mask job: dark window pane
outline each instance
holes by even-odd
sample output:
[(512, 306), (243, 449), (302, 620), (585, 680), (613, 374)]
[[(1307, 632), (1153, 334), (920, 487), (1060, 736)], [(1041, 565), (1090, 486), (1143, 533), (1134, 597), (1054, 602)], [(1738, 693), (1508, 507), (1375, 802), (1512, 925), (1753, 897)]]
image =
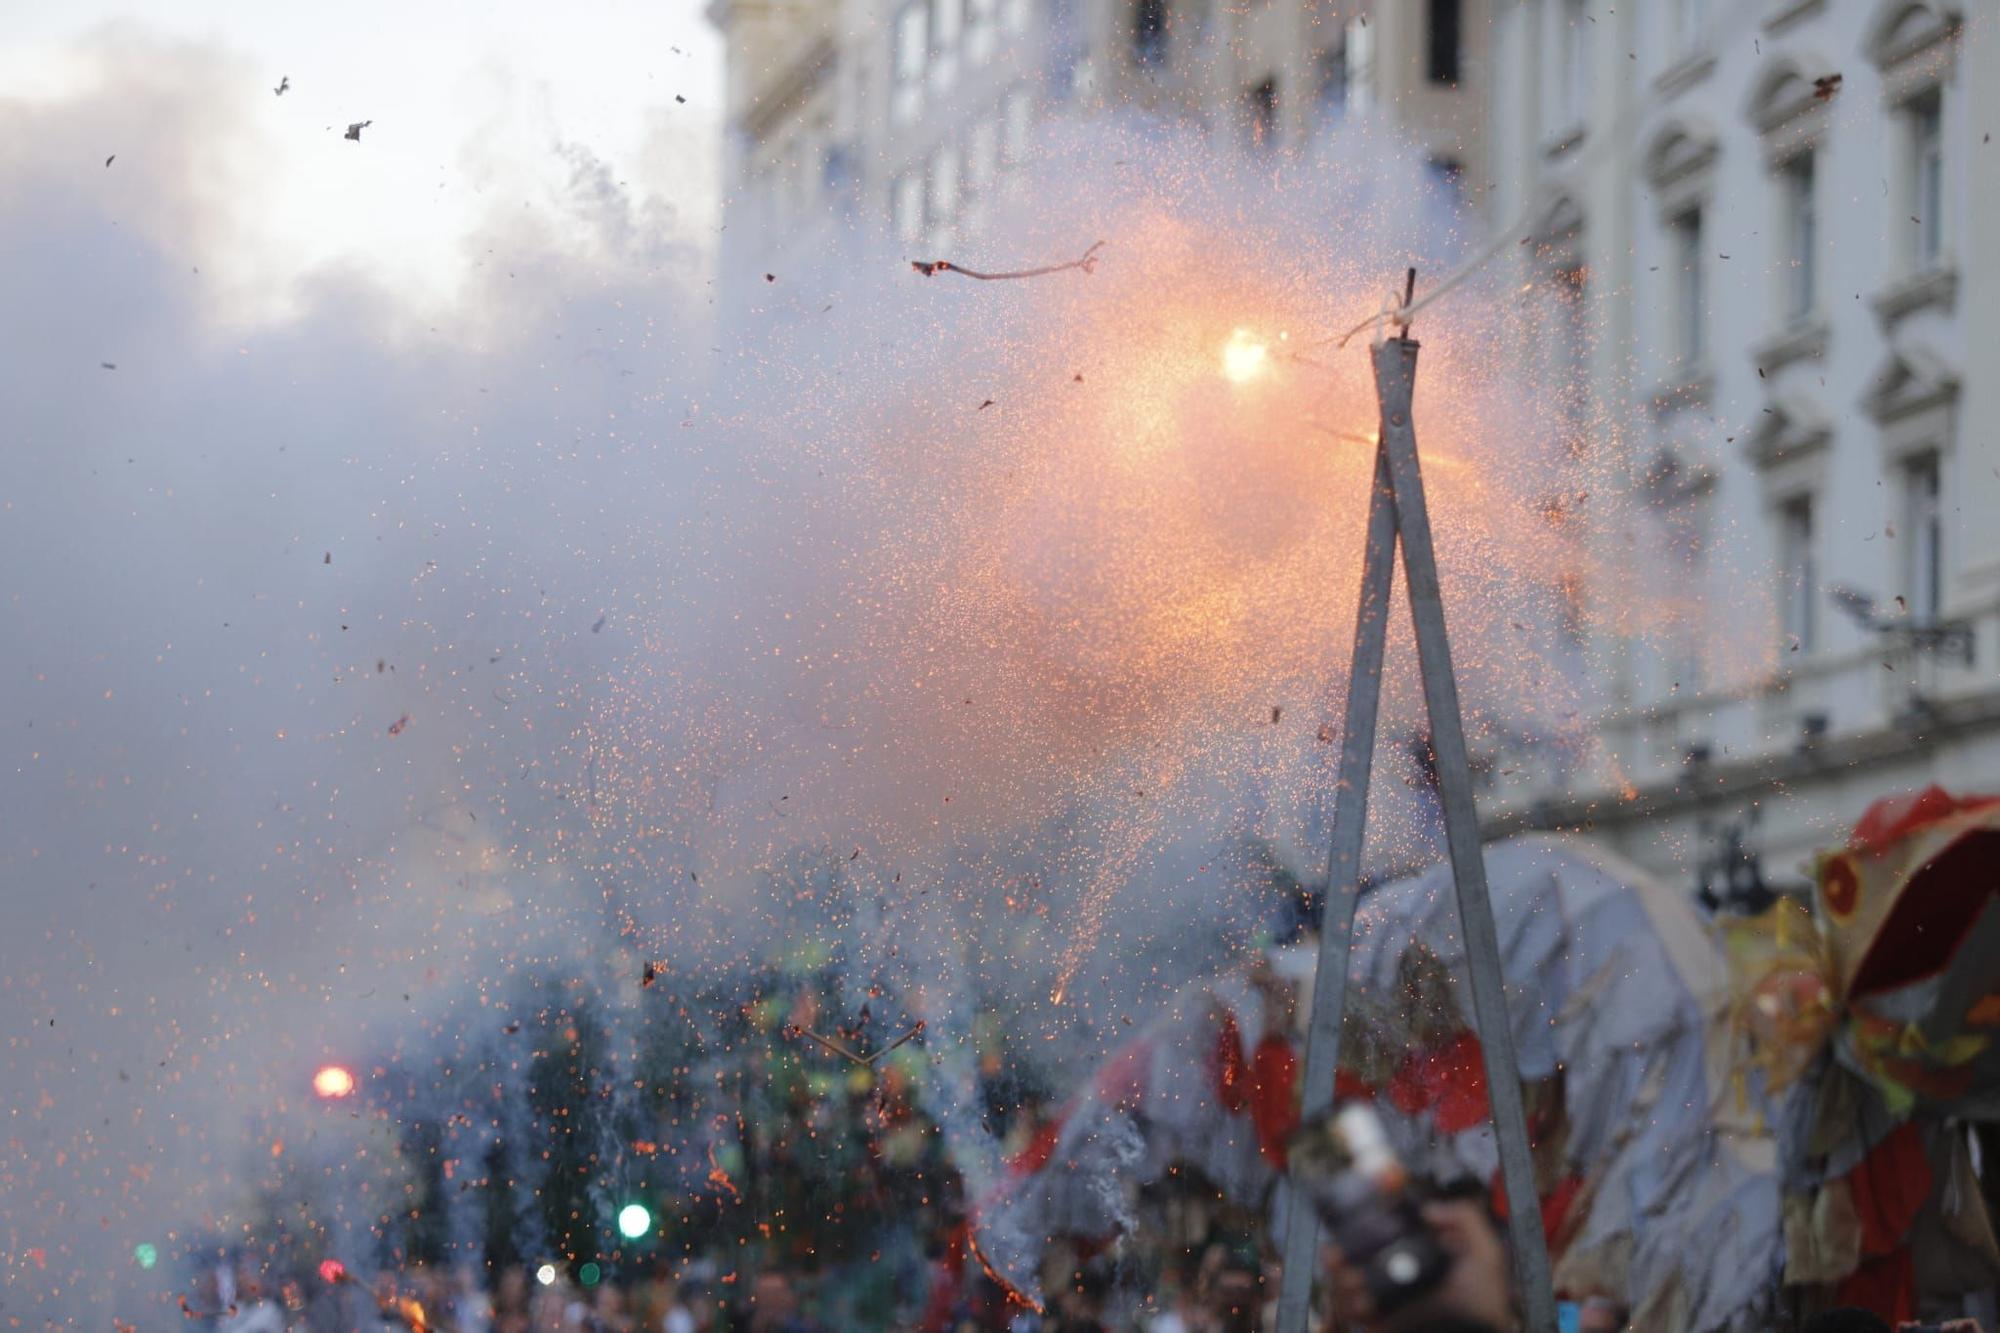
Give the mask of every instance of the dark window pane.
[(1455, 85), (1459, 82), (1461, 65), (1462, 0), (1429, 0), (1428, 51), (1428, 78), (1433, 83)]

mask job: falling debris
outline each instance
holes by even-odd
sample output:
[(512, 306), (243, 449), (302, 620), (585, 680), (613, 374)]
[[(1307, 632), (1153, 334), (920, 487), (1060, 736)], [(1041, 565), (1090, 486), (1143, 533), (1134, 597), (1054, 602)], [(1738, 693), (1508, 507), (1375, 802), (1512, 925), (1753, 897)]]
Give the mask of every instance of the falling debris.
[(683, 95), (676, 94), (675, 99), (676, 103), (685, 104), (687, 99)]
[(1072, 270), (1079, 270), (1087, 274), (1094, 272), (1097, 252), (1106, 243), (1100, 240), (1096, 242), (1078, 259), (1062, 263), (1024, 270), (992, 273), (969, 269), (947, 260), (912, 261), (912, 268), (923, 276), (930, 277), (942, 272), (956, 273), (969, 278), (986, 281), (1032, 278)]
[(1818, 77), (1813, 80), (1814, 96), (1821, 101), (1830, 101), (1840, 89), (1844, 76), (1838, 73)]
[(397, 736), (403, 733), (410, 721), (410, 715), (406, 713), (388, 727), (388, 735)]
[(660, 970), (659, 965), (649, 959), (643, 966), (641, 980), (641, 988), (650, 988), (658, 977)]
[(607, 622), (608, 614), (601, 614), (591, 626), (591, 633), (596, 634), (601, 633)]
[(997, 404), (995, 400), (989, 398), (981, 402), (976, 410), (982, 411)]
[(116, 159), (116, 153), (110, 155), (105, 159), (104, 166), (108, 169)]
[(330, 549), (323, 555), (323, 565), (331, 565), (332, 561)]
[(105, 361), (100, 361), (101, 368), (107, 370), (117, 370), (116, 363)]
[(347, 127), (344, 135), (344, 139), (360, 142), (361, 134), (364, 129), (372, 125), (372, 119), (350, 123)]
[[(731, 1178), (716, 1159), (716, 1147), (712, 1140), (708, 1145), (707, 1152), (710, 1168), (707, 1179), (710, 1184), (720, 1189), (726, 1189), (735, 1201), (741, 1202), (741, 1194)], [(725, 1283), (733, 1278), (733, 1274), (724, 1278)]]
[(1270, 721), (1272, 725), (1276, 725), (1280, 723), (1282, 715), (1282, 705), (1273, 705), (1270, 710)]
[(766, 283), (775, 283), (775, 274), (767, 272), (764, 276)]
[(280, 84), (276, 85), (273, 91), (275, 96), (281, 96), (290, 89), (289, 76), (281, 76)]

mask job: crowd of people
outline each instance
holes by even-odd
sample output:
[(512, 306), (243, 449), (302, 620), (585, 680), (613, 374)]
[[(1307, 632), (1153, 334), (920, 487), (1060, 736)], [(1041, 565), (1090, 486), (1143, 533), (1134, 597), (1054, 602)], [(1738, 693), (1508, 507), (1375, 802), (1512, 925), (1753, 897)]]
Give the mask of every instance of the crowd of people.
[[(474, 1269), (384, 1271), (368, 1281), (329, 1264), (316, 1291), (295, 1280), (270, 1287), (248, 1260), (206, 1271), (181, 1309), (190, 1323), (216, 1333), (834, 1333), (848, 1327), (825, 1313), (841, 1307), (825, 1273), (815, 1278), (773, 1266), (749, 1276), (715, 1272), (710, 1264), (607, 1281), (586, 1265), (590, 1282), (547, 1266), (532, 1274), (519, 1265), (502, 1270), (488, 1285)], [(1259, 1333), (1275, 1328), (1279, 1269), (1257, 1246), (1217, 1242), (1186, 1253), (1143, 1293), (1117, 1287), (1114, 1267), (1097, 1261), (1079, 1265), (1051, 1289), (1045, 1309), (1032, 1310), (987, 1282), (976, 1294), (941, 1272), (912, 1305), (922, 1312), (891, 1326), (912, 1333)], [(1424, 1297), (1387, 1313), (1376, 1309), (1368, 1282), (1329, 1247), (1321, 1286), (1327, 1308), (1312, 1317), (1314, 1333), (1507, 1333), (1521, 1324), (1503, 1239), (1489, 1211), (1462, 1198), (1426, 1205), (1424, 1217), (1451, 1258), (1447, 1275)], [(1841, 1308), (1816, 1313), (1798, 1326), (1805, 1333), (1984, 1333), (1973, 1319), (1893, 1327), (1865, 1309)], [(1619, 1333), (1628, 1327), (1624, 1313), (1608, 1302), (1594, 1301), (1563, 1311), (1563, 1333)]]
[(360, 1278), (337, 1264), (327, 1265), (318, 1284), (287, 1280), (272, 1286), (248, 1260), (204, 1272), (180, 1307), (189, 1324), (219, 1333), (725, 1333), (822, 1333), (823, 1326), (803, 1316), (798, 1281), (784, 1269), (770, 1269), (739, 1285), (728, 1275), (658, 1273), (627, 1280), (603, 1280), (591, 1267), (587, 1283), (551, 1266), (532, 1274), (520, 1266), (506, 1268), (488, 1285), (472, 1267), (448, 1271), (417, 1267)]

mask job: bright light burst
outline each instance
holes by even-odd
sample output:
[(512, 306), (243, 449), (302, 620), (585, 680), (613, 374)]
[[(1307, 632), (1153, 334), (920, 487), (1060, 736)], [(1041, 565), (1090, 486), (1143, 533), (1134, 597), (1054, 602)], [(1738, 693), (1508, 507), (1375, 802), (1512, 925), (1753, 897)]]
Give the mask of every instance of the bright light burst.
[(326, 1100), (338, 1100), (351, 1095), (357, 1086), (353, 1072), (339, 1065), (329, 1064), (316, 1071), (312, 1080), (312, 1086), (316, 1095)]
[(617, 1225), (621, 1235), (628, 1239), (635, 1239), (645, 1236), (651, 1229), (653, 1220), (649, 1210), (641, 1204), (631, 1203), (622, 1208), (617, 1216)]
[(1222, 349), (1222, 369), (1225, 376), (1234, 383), (1242, 384), (1263, 374), (1268, 367), (1268, 346), (1257, 339), (1246, 329), (1236, 328)]

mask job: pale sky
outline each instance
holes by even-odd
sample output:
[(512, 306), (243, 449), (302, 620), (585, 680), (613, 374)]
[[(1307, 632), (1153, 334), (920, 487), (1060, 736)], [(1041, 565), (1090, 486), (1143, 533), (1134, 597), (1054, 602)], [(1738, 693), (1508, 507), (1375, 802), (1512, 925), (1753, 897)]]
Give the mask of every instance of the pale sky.
[[(231, 254), (206, 254), (209, 265), (256, 263), (255, 279), (267, 290), (327, 262), (361, 265), (412, 296), (447, 296), (466, 260), (464, 238), (515, 193), (529, 202), (540, 185), (559, 184), (572, 167), (555, 152), (558, 144), (576, 146), (603, 162), (636, 206), (672, 203), (692, 240), (713, 236), (722, 55), (718, 35), (701, 16), (701, 0), (589, 0), (557, 5), (510, 0), (352, 0), (339, 4), (274, 4), (259, 0), (15, 0), (0, 7), (0, 99), (55, 100), (84, 93), (99, 76), (90, 55), (94, 42), (136, 40), (190, 45), (224, 57), (242, 85), (216, 89), (218, 99), (249, 108), (253, 123), (241, 127), (258, 145), (243, 167)], [(341, 138), (347, 123), (372, 119), (359, 144)], [(282, 77), (291, 81), (283, 97), (272, 94)]]

